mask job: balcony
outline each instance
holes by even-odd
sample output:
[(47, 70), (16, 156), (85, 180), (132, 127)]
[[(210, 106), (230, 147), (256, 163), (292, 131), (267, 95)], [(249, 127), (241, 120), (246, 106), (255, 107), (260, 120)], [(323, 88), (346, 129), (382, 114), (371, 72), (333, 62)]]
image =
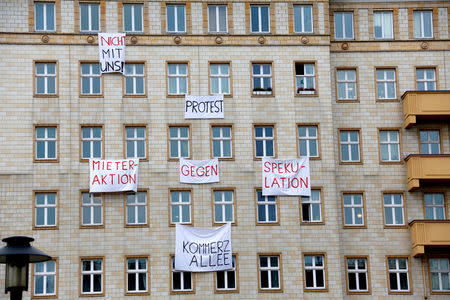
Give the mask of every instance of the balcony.
[(434, 120), (439, 119), (450, 119), (450, 91), (407, 91), (402, 96), (403, 103), (404, 125), (405, 128), (410, 128), (415, 125), (418, 119), (423, 120), (430, 119)]
[(446, 183), (450, 183), (450, 154), (440, 154), (436, 155), (422, 154), (410, 154), (405, 158), (407, 170), (408, 184), (408, 191), (413, 191), (419, 188), (424, 183), (429, 183), (433, 184)]
[(418, 257), (432, 251), (441, 250), (440, 252), (449, 253), (450, 251), (450, 220), (415, 220), (409, 223), (411, 233), (412, 247), (412, 252), (414, 257)]

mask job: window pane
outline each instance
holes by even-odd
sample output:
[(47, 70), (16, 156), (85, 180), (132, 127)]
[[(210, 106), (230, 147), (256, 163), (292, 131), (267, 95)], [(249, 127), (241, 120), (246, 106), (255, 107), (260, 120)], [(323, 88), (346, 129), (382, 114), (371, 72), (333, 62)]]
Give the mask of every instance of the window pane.
[(91, 16), (92, 14), (91, 22), (92, 22), (91, 26), (92, 26), (91, 30), (96, 31), (97, 31), (100, 29), (99, 22), (99, 5), (97, 4), (91, 4)]
[(52, 3), (46, 3), (45, 6), (46, 8), (47, 30), (55, 30), (54, 17), (55, 19), (54, 12), (54, 4)]
[(134, 17), (135, 25), (135, 31), (141, 31), (143, 30), (142, 25), (142, 5), (133, 5), (134, 9), (135, 19)]
[(132, 31), (132, 5), (124, 5), (123, 7), (124, 13), (124, 17), (123, 15), (124, 21), (124, 30), (127, 31)]
[(35, 3), (35, 20), (36, 24), (35, 26), (36, 30), (44, 30), (44, 4), (42, 3)]
[(185, 31), (184, 9), (185, 7), (181, 5), (177, 6), (176, 5), (177, 13), (177, 19), (178, 31), (183, 32)]
[(81, 30), (89, 30), (89, 14), (88, 10), (89, 10), (88, 4), (80, 4), (80, 16), (81, 26)]
[(258, 32), (259, 30), (259, 24), (258, 11), (258, 7), (256, 6), (252, 6), (251, 9), (251, 31), (254, 32)]

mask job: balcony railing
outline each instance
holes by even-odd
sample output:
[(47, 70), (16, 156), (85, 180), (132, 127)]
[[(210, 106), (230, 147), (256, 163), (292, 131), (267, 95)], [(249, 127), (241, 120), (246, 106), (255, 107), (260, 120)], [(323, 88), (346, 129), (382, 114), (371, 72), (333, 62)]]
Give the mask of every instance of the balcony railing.
[(410, 154), (405, 158), (407, 170), (408, 184), (408, 190), (413, 191), (419, 188), (424, 183), (430, 183), (434, 184), (439, 183), (446, 183), (450, 182), (450, 154), (440, 154), (436, 155), (422, 154)]
[(414, 257), (418, 257), (424, 255), (427, 251), (436, 250), (442, 250), (439, 252), (450, 253), (450, 220), (415, 220), (409, 223), (411, 233), (412, 247), (412, 252)]
[(416, 124), (417, 120), (426, 119), (450, 119), (450, 91), (407, 91), (402, 96), (403, 103), (404, 125), (405, 128), (409, 128)]

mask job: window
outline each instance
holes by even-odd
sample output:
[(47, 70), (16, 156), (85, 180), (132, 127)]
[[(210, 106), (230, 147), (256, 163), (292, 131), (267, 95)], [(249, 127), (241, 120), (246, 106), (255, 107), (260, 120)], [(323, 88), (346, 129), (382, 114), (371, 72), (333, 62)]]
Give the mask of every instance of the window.
[(102, 87), (102, 76), (101, 76), (99, 63), (81, 63), (81, 96), (99, 96), (103, 94)]
[(36, 192), (34, 196), (35, 197), (34, 208), (34, 229), (45, 228), (51, 227), (56, 229), (57, 225), (58, 214), (57, 209), (57, 192)]
[(103, 295), (103, 258), (93, 258), (85, 259), (81, 258), (81, 295)]
[(222, 159), (233, 159), (233, 151), (232, 130), (232, 126), (211, 126), (212, 142), (212, 157)]
[(311, 196), (301, 196), (301, 223), (313, 224), (316, 223), (323, 224), (322, 215), (321, 191), (322, 190), (315, 189), (311, 189)]
[(358, 96), (357, 91), (357, 73), (356, 69), (337, 69), (337, 92), (338, 100), (357, 100)]
[(403, 193), (383, 193), (384, 218), (385, 226), (405, 226), (404, 197)]
[(313, 33), (313, 15), (312, 13), (313, 9), (312, 5), (295, 5), (293, 6), (294, 18), (294, 32), (297, 33)]
[(252, 5), (250, 6), (251, 14), (251, 33), (269, 33), (270, 31), (270, 21), (269, 12), (270, 6), (264, 5)]
[(400, 147), (399, 130), (379, 130), (380, 154), (380, 160), (384, 163), (401, 162), (400, 155)]
[(57, 62), (35, 62), (35, 96), (56, 96), (57, 94)]
[(341, 163), (361, 163), (360, 146), (360, 134), (359, 130), (339, 130), (340, 154), (340, 159)]
[(435, 293), (450, 293), (450, 282), (449, 278), (450, 278), (449, 258), (429, 258), (429, 264), (431, 287), (431, 291)]
[(282, 286), (281, 279), (282, 281), (281, 272), (281, 255), (268, 255), (258, 254), (258, 258), (259, 264), (258, 266), (259, 270), (259, 288), (260, 292), (269, 291), (273, 290), (278, 291), (282, 290)]
[(147, 212), (148, 208), (147, 201), (147, 191), (132, 193), (131, 192), (126, 194), (126, 226), (140, 226), (148, 224)]
[(81, 192), (81, 227), (99, 227), (103, 226), (103, 199), (102, 194), (96, 194), (85, 192)]
[(35, 30), (38, 31), (55, 31), (55, 3), (53, 2), (36, 2), (34, 3), (35, 13)]
[(146, 126), (136, 126), (138, 127), (130, 126), (125, 126), (125, 135), (126, 151), (126, 155), (125, 153), (126, 158), (137, 159), (135, 158), (143, 159), (147, 159), (147, 148), (146, 146), (147, 142), (146, 133), (147, 129)]
[(58, 132), (57, 126), (51, 126), (47, 127), (43, 126), (35, 126), (35, 159), (39, 161), (56, 161), (57, 159), (58, 146), (57, 143), (57, 136)]
[(231, 95), (230, 78), (230, 63), (210, 63), (210, 94), (216, 94)]
[(143, 32), (143, 5), (141, 4), (123, 4), (123, 24), (124, 32)]
[(169, 126), (169, 159), (189, 158), (190, 156), (190, 126)]
[(304, 281), (304, 289), (307, 290), (326, 291), (327, 287), (326, 276), (326, 263), (324, 254), (304, 254), (303, 257)]
[(389, 293), (399, 293), (410, 292), (409, 266), (409, 257), (396, 258), (394, 257), (387, 257), (388, 272), (389, 284)]
[(175, 271), (175, 259), (172, 255), (171, 260), (171, 293), (195, 293), (194, 284), (194, 275), (192, 272), (180, 271)]
[(183, 95), (188, 93), (188, 64), (184, 63), (168, 63), (168, 95)]
[(417, 68), (416, 71), (416, 84), (417, 90), (422, 91), (433, 91), (437, 89), (436, 78), (436, 69), (434, 68)]
[(148, 283), (148, 257), (126, 257), (126, 295), (144, 294), (149, 294)]
[(214, 200), (213, 198), (214, 204), (213, 202), (214, 214), (214, 223), (218, 224), (225, 223), (231, 223), (235, 224), (235, 211), (234, 190), (214, 190), (213, 192)]
[(348, 257), (346, 258), (348, 293), (351, 294), (357, 294), (368, 293), (370, 292), (369, 287), (369, 280), (368, 261), (367, 257)]
[(209, 33), (227, 33), (227, 6), (225, 5), (208, 5), (208, 29)]
[(419, 131), (420, 141), (420, 153), (423, 154), (440, 154), (441, 152), (440, 137), (440, 130), (421, 130)]
[(81, 153), (81, 159), (90, 159), (92, 158), (101, 159), (103, 155), (103, 139), (102, 135), (103, 127), (101, 126), (81, 126), (81, 142), (82, 146)]
[(374, 19), (373, 24), (374, 22), (374, 35), (375, 39), (393, 39), (393, 13), (390, 11), (375, 11), (373, 14)]
[(343, 193), (343, 199), (344, 221), (344, 227), (351, 227), (358, 228), (365, 227), (365, 211), (363, 194), (357, 194)]
[(338, 39), (354, 39), (353, 24), (353, 12), (335, 12), (334, 15), (334, 20), (335, 38)]
[(146, 92), (145, 83), (145, 63), (125, 63), (125, 72), (124, 76), (125, 88), (124, 95), (128, 96), (131, 95), (145, 96)]
[(255, 152), (255, 158), (270, 157), (275, 157), (275, 143), (274, 126), (270, 125), (264, 126), (254, 125), (254, 130)]
[(396, 69), (376, 69), (376, 77), (377, 95), (377, 99), (382, 100), (388, 100), (397, 99), (397, 95), (396, 74)]
[(170, 33), (186, 33), (186, 9), (185, 5), (168, 5), (166, 6), (167, 12), (167, 32)]
[(252, 95), (273, 95), (272, 72), (272, 63), (252, 63), (252, 78), (253, 90)]
[(414, 38), (433, 38), (433, 22), (432, 11), (414, 11), (413, 13), (414, 29)]
[(215, 291), (220, 293), (231, 292), (238, 292), (238, 287), (237, 264), (237, 259), (236, 255), (232, 255), (232, 268), (231, 270), (223, 271), (219, 271), (215, 272), (215, 278), (216, 284)]
[(33, 271), (34, 269), (33, 278), (33, 297), (44, 297), (42, 296), (51, 297), (56, 297), (57, 293), (56, 267), (56, 260), (49, 260), (51, 261), (41, 262), (33, 264)]
[(80, 3), (80, 31), (83, 32), (98, 32), (100, 29), (100, 4), (96, 3)]
[(424, 193), (424, 201), (425, 219), (428, 220), (442, 220), (446, 219), (446, 213), (445, 200), (444, 193)]
[(192, 224), (191, 201), (191, 191), (187, 190), (186, 191), (176, 190), (171, 190), (170, 193), (170, 213), (171, 217), (170, 224), (177, 224), (175, 223), (184, 224)]
[(317, 125), (298, 125), (298, 144), (299, 156), (307, 156), (311, 158), (319, 158), (319, 146), (318, 139), (319, 133), (318, 135), (319, 130)]
[(257, 210), (257, 224), (261, 225), (279, 224), (278, 216), (279, 212), (277, 197), (275, 196), (263, 196), (261, 190), (256, 190)]
[(297, 95), (312, 95), (316, 94), (316, 88), (315, 90), (316, 82), (315, 67), (315, 63), (305, 63), (295, 62), (295, 70), (296, 92)]

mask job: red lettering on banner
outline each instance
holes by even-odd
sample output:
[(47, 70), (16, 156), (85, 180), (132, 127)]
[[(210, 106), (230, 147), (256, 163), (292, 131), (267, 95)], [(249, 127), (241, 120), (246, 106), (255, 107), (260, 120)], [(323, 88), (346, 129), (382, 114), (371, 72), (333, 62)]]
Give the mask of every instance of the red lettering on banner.
[(279, 178), (280, 182), (275, 178), (270, 182), (267, 177), (264, 177), (264, 187), (267, 188), (271, 188), (275, 187), (282, 188), (303, 188), (304, 185), (306, 189), (307, 187), (308, 189), (308, 177), (304, 178), (306, 179), (300, 178), (300, 182), (298, 178), (293, 178), (281, 177)]
[(111, 170), (111, 162), (107, 162), (107, 168), (105, 169), (110, 170)]
[(215, 165), (211, 166), (211, 171), (212, 175), (216, 175), (217, 177), (218, 173), (218, 165), (213, 166)]
[(105, 39), (102, 35), (101, 37), (101, 41), (100, 41), (102, 46), (104, 46), (105, 43), (109, 46), (113, 45), (114, 46), (124, 45), (125, 41), (125, 36), (121, 36), (121, 37), (118, 36), (108, 37), (108, 39)]
[(101, 168), (100, 167), (100, 161), (96, 161), (94, 160), (92, 165), (93, 169), (91, 170), (95, 170), (96, 165), (97, 165), (97, 169)]
[(93, 185), (97, 182), (99, 185), (100, 183), (100, 182), (97, 175), (95, 175), (93, 179), (92, 184)]

